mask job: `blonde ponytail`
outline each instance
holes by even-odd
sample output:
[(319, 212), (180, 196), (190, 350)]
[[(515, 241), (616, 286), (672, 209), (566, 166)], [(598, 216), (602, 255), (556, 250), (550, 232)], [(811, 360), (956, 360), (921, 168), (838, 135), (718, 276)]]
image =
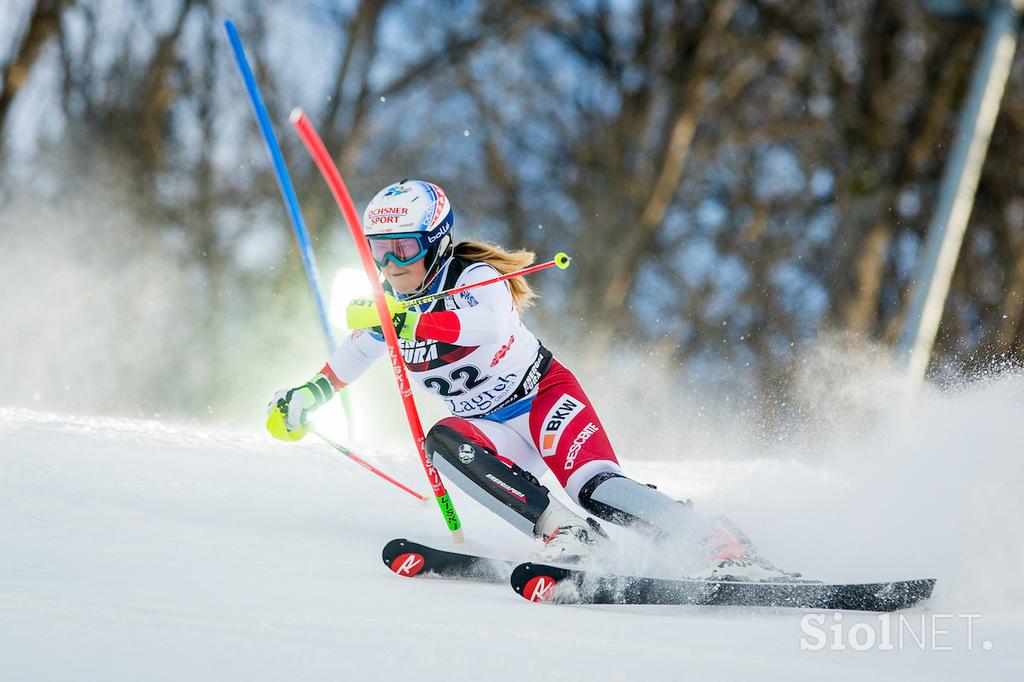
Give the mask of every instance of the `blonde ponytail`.
[[(455, 246), (454, 253), (456, 257), (475, 262), (484, 262), (496, 269), (500, 274), (507, 274), (525, 268), (534, 263), (536, 257), (532, 251), (523, 250), (507, 251), (500, 246), (476, 241), (467, 240), (459, 243)], [(537, 296), (524, 277), (518, 276), (507, 280), (515, 305), (520, 309), (530, 307)]]

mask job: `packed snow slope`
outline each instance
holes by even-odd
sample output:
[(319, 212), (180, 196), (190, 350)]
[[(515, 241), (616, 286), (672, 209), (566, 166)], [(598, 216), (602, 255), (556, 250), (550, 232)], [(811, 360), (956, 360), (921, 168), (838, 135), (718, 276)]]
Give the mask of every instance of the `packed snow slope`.
[[(148, 422), (58, 416), (17, 409), (0, 409), (0, 679), (5, 680), (483, 680), (853, 680), (1018, 679), (1024, 667), (1024, 616), (1021, 595), (1021, 382), (1016, 378), (924, 404), (847, 456), (809, 462), (799, 458), (633, 463), (624, 452), (626, 470), (710, 512), (727, 512), (775, 562), (819, 578), (858, 580), (934, 576), (940, 583), (928, 604), (890, 619), (892, 649), (852, 650), (846, 633), (859, 624), (859, 640), (883, 633), (878, 614), (827, 614), (822, 627), (841, 627), (845, 650), (801, 650), (801, 641), (817, 643), (802, 630), (800, 612), (724, 608), (550, 606), (527, 603), (505, 586), (400, 578), (385, 570), (379, 552), (388, 539), (402, 536), (450, 547), (439, 512), (380, 481), (320, 443), (278, 444), (258, 435), (200, 431)], [(468, 539), (465, 549), (511, 558), (526, 558), (533, 545), (454, 489)], [(427, 492), (415, 456), (364, 451), (369, 459), (400, 479)]]

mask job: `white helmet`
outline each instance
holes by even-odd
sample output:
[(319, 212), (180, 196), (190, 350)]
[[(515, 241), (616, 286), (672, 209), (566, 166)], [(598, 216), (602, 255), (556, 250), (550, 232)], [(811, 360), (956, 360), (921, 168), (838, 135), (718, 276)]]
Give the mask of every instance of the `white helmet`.
[(363, 230), (369, 241), (371, 252), (379, 269), (389, 260), (403, 267), (421, 259), (425, 260), (426, 274), (416, 292), (424, 290), (451, 255), (453, 250), (452, 230), (454, 219), (454, 212), (442, 188), (432, 183), (416, 180), (404, 180), (382, 189), (366, 207), (363, 218)]

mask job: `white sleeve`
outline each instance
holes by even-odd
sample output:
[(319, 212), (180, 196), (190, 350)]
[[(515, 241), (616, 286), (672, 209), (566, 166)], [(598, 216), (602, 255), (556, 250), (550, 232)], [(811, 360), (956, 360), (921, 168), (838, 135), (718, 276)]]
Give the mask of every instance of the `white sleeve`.
[(385, 353), (386, 347), (383, 337), (364, 329), (356, 329), (342, 341), (330, 356), (327, 363), (338, 379), (347, 385), (352, 383), (360, 376), (367, 371), (374, 362)]
[[(514, 327), (518, 315), (509, 287), (505, 281), (462, 292), (453, 296), (457, 309), (442, 312), (425, 314), (417, 329), (417, 335), (444, 341), (462, 346), (474, 346), (506, 342)], [(484, 263), (470, 265), (460, 276), (455, 287), (482, 282), (500, 275), (499, 271)], [(453, 320), (448, 316), (455, 316), (457, 320)]]

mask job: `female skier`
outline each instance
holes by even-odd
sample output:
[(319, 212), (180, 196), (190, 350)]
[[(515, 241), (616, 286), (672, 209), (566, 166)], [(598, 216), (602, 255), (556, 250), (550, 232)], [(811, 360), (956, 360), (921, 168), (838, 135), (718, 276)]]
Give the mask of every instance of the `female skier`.
[[(442, 474), (472, 497), (523, 532), (545, 542), (535, 556), (538, 561), (578, 562), (608, 538), (596, 519), (581, 516), (555, 499), (537, 479), (548, 468), (571, 498), (593, 516), (661, 538), (678, 537), (700, 525), (699, 517), (688, 507), (624, 475), (594, 407), (572, 372), (553, 357), (521, 320), (520, 310), (530, 305), (535, 295), (524, 278), (519, 277), (443, 298), (404, 313), (395, 307), (393, 320), (407, 368), (424, 388), (444, 400), (451, 414), (434, 425), (426, 436), (426, 451)], [(441, 187), (428, 182), (405, 180), (382, 189), (364, 210), (363, 223), (373, 258), (386, 279), (385, 290), (401, 300), (486, 280), (530, 265), (535, 255), (471, 241), (453, 242), (453, 209)], [(386, 349), (373, 299), (355, 299), (347, 309), (348, 324), (354, 330), (331, 355), (322, 369), (305, 384), (276, 393), (269, 406), (268, 430), (276, 438), (293, 441), (305, 436), (307, 415), (361, 375)], [(736, 548), (747, 543), (731, 529), (724, 543), (717, 539), (711, 576), (743, 567), (746, 578), (772, 567), (745, 560)]]

